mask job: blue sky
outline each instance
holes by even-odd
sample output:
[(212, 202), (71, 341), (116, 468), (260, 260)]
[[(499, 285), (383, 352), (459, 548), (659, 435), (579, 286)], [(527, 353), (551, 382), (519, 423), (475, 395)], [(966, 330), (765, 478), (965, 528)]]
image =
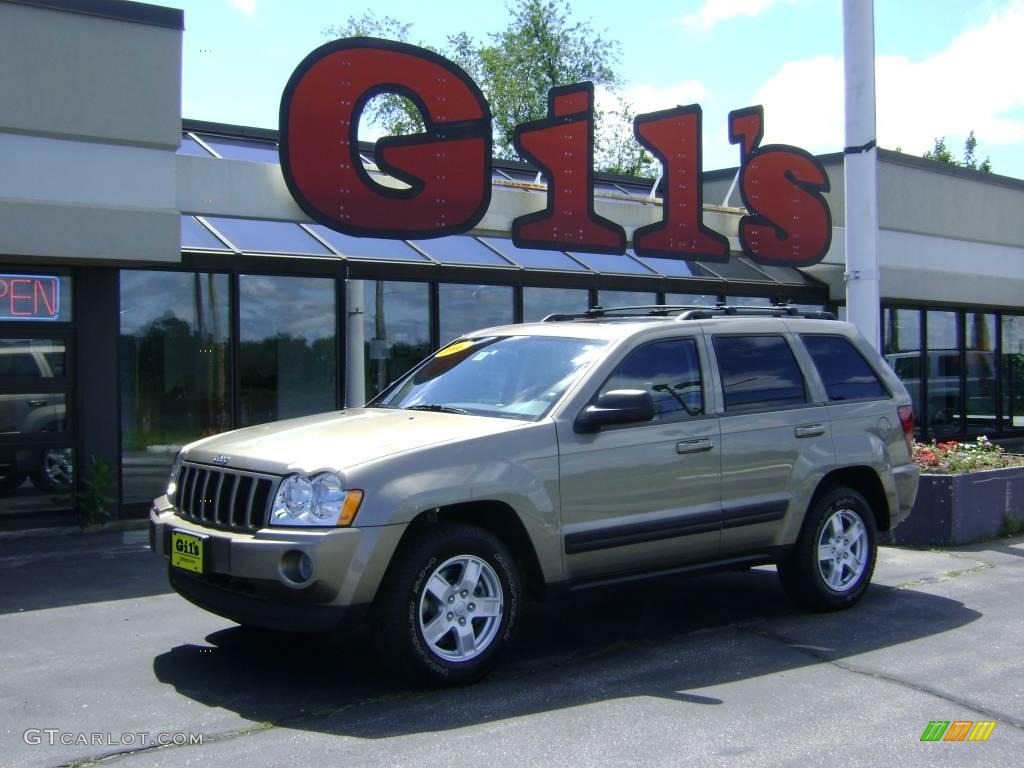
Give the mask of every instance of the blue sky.
[[(698, 102), (704, 109), (704, 169), (737, 165), (738, 149), (727, 141), (726, 116), (730, 110), (759, 103), (765, 104), (766, 142), (791, 143), (816, 153), (838, 151), (843, 145), (841, 0), (651, 0), (633, 5), (616, 0), (574, 1), (575, 16), (623, 45), (619, 71), (626, 83), (625, 95), (639, 112)], [(959, 155), (969, 130), (975, 130), (981, 157), (990, 156), (996, 173), (1024, 179), (1024, 57), (1019, 53), (1024, 37), (1024, 0), (875, 0), (879, 145), (920, 155), (941, 135)], [(183, 62), (183, 117), (276, 128), (281, 90), (296, 65), (314, 48), (328, 40), (322, 29), (370, 9), (412, 23), (411, 40), (442, 46), (446, 35), (463, 29), (479, 39), (506, 26), (505, 3), (498, 0), (397, 0), (334, 2), (322, 0), (166, 0), (186, 11)]]

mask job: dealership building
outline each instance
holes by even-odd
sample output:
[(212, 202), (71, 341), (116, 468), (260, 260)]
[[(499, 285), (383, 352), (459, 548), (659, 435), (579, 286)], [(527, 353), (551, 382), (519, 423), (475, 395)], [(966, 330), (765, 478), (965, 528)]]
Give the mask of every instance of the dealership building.
[[(732, 255), (725, 263), (516, 248), (510, 235), (513, 219), (546, 206), (546, 179), (524, 163), (494, 161), (490, 208), (469, 233), (418, 241), (350, 237), (309, 220), (293, 199), (281, 173), (276, 131), (188, 120), (181, 115), (182, 11), (120, 0), (0, 0), (0, 254), (0, 530), (72, 523), (87, 480), (112, 499), (109, 509), (117, 517), (141, 516), (164, 487), (175, 450), (186, 442), (224, 430), (361, 404), (431, 351), (475, 327), (539, 320), (550, 313), (635, 304), (766, 304), (778, 301), (845, 314), (843, 155), (820, 156), (831, 182), (832, 244), (823, 262), (803, 268), (758, 265), (742, 254), (737, 237), (743, 206), (733, 185), (736, 168), (704, 173), (704, 223), (729, 239)], [(882, 347), (913, 397), (922, 438), (1024, 437), (1024, 182), (880, 150), (878, 188)], [(656, 180), (595, 175), (594, 210), (632, 232), (662, 217), (662, 198)], [(368, 144), (361, 159), (369, 177), (384, 180)]]

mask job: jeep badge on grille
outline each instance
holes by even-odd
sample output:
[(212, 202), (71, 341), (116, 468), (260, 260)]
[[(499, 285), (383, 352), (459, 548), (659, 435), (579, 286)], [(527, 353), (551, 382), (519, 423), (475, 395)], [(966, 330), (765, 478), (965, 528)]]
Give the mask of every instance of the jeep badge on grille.
[(230, 462), (230, 457), (225, 455), (218, 455), (212, 459), (212, 463), (219, 466), (225, 466)]

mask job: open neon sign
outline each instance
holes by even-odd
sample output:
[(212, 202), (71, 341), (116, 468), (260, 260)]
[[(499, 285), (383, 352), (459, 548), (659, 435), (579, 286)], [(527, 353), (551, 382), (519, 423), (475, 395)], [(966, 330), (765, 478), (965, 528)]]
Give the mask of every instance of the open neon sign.
[[(285, 87), (280, 108), (280, 159), (284, 178), (296, 202), (311, 218), (345, 234), (398, 239), (425, 239), (467, 232), (482, 220), (491, 200), (492, 113), (480, 89), (461, 68), (438, 54), (407, 44), (359, 36), (335, 41), (316, 49), (301, 62)], [(549, 90), (547, 118), (518, 125), (513, 138), (518, 152), (540, 168), (548, 180), (546, 208), (514, 219), (511, 239), (519, 247), (621, 254), (628, 243), (623, 226), (594, 212), (594, 84), (587, 82)], [(822, 261), (831, 243), (831, 212), (823, 194), (830, 189), (828, 176), (818, 160), (801, 148), (778, 144), (762, 146), (764, 113), (758, 105), (729, 113), (729, 142), (740, 145), (739, 193), (748, 212), (739, 222), (740, 248), (755, 261), (767, 265), (805, 266)], [(728, 239), (703, 224), (702, 113), (698, 104), (638, 115), (633, 125), (635, 138), (661, 161), (664, 173), (662, 219), (633, 232), (633, 246), (637, 255), (724, 262), (730, 256)], [(367, 103), (381, 93), (397, 93), (413, 101), (424, 119), (423, 133), (379, 139), (374, 157), (380, 169), (410, 186), (398, 190), (373, 181), (360, 160), (357, 134), (360, 117)]]
[(60, 278), (55, 276), (41, 276), (10, 274), (1, 274), (0, 279), (0, 320), (29, 321), (45, 320), (50, 321), (59, 319)]

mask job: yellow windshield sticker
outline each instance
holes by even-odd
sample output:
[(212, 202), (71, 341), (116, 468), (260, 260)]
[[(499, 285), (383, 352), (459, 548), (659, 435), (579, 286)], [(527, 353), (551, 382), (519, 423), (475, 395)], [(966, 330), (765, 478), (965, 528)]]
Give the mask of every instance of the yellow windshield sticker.
[(443, 349), (436, 353), (435, 357), (444, 357), (461, 352), (473, 346), (475, 342), (471, 341), (462, 341), (464, 342), (459, 342)]

